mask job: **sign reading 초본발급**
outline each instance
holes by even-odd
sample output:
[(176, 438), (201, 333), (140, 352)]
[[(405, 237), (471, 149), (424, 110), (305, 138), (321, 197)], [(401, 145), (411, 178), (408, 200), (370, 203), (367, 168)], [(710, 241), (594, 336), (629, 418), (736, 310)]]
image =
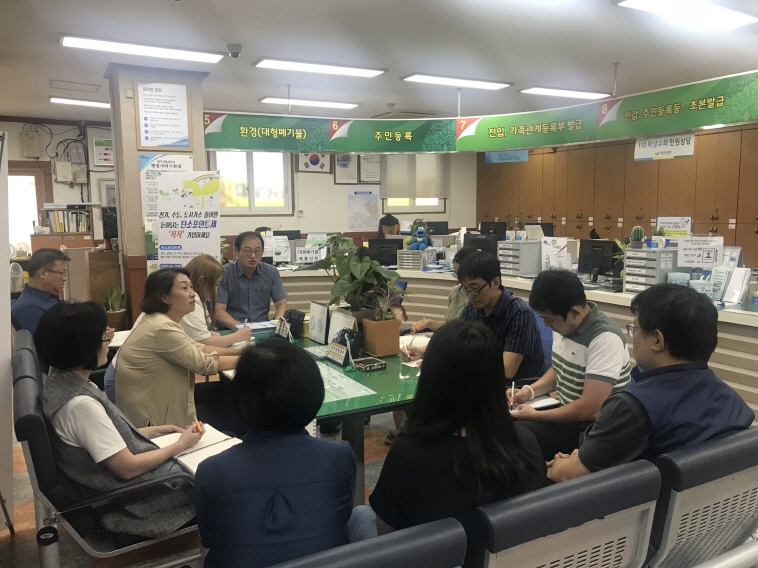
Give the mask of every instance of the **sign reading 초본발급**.
[(206, 150), (272, 150), (290, 152), (343, 153), (405, 153), (508, 150), (551, 146), (647, 136), (693, 129), (716, 124), (737, 124), (758, 120), (758, 71), (745, 73), (651, 92), (551, 110), (489, 116), (410, 120), (348, 119), (204, 112)]

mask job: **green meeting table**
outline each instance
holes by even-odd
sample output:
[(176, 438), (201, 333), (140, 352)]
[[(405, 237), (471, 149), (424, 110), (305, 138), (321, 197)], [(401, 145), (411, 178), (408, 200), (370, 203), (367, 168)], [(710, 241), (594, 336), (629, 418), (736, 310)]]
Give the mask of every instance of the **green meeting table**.
[[(336, 421), (342, 421), (342, 439), (348, 442), (354, 450), (357, 462), (357, 469), (354, 504), (365, 504), (364, 483), (364, 418), (377, 414), (403, 409), (409, 406), (415, 395), (420, 368), (402, 365), (402, 357), (398, 354), (380, 358), (388, 364), (385, 369), (371, 372), (351, 371), (327, 359), (318, 360), (325, 382), (325, 399), (317, 415), (317, 423)], [(293, 342), (302, 347), (319, 346), (321, 345), (308, 339), (297, 339)], [(221, 372), (219, 377), (223, 381), (233, 380), (231, 373)]]

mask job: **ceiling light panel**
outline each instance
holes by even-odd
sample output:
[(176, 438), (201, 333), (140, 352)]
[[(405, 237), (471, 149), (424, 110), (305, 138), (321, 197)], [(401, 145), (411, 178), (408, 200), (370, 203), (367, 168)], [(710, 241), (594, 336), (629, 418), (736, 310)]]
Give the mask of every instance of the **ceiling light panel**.
[(464, 88), (470, 88), (490, 90), (499, 90), (511, 86), (511, 83), (497, 82), (469, 79), (429, 75), (414, 73), (401, 79), (405, 81), (425, 83)]
[(264, 97), (258, 102), (270, 104), (277, 104), (297, 106), (303, 106), (327, 108), (340, 109), (351, 109), (356, 108), (360, 104), (352, 103), (347, 103), (323, 101), (296, 99), (291, 99), (275, 97)]
[(758, 18), (744, 13), (735, 11), (704, 0), (622, 0), (616, 4), (621, 7), (629, 8), (653, 13), (683, 27), (709, 31), (726, 31), (757, 22)]
[(263, 57), (252, 65), (261, 68), (302, 72), (324, 74), (350, 76), (370, 78), (385, 73), (386, 69), (375, 69), (363, 68), (332, 64), (315, 63), (289, 60), (282, 60)]
[(94, 101), (90, 100), (75, 99), (50, 96), (50, 102), (52, 103), (72, 105), (86, 106), (102, 108), (110, 108), (110, 104), (107, 102)]
[(533, 87), (531, 88), (522, 90), (521, 93), (560, 97), (593, 100), (605, 98), (611, 95), (605, 93), (588, 92), (562, 89), (539, 87)]
[(223, 58), (224, 54), (216, 52), (208, 52), (152, 46), (79, 37), (67, 35), (61, 35), (61, 42), (62, 46), (109, 52), (151, 57), (208, 63), (216, 63)]

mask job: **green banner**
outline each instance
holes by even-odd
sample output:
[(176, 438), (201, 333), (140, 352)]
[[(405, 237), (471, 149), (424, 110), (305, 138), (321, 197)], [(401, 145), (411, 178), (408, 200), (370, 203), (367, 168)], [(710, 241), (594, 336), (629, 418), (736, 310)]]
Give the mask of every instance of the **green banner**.
[(758, 71), (646, 93), (557, 109), (504, 115), (404, 121), (361, 119), (338, 119), (218, 113), (204, 113), (206, 149), (273, 150), (293, 152), (417, 153), (424, 152), (484, 151), (555, 146), (659, 134), (718, 124), (733, 124), (758, 120)]

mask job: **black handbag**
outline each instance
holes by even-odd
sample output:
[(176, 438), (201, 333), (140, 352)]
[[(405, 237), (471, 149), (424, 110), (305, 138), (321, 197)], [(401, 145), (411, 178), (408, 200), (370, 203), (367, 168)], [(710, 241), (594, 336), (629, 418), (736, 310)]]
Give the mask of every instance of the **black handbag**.
[(291, 334), (296, 338), (300, 338), (304, 337), (303, 332), (305, 313), (299, 310), (292, 309), (288, 309), (282, 317), (289, 325)]

